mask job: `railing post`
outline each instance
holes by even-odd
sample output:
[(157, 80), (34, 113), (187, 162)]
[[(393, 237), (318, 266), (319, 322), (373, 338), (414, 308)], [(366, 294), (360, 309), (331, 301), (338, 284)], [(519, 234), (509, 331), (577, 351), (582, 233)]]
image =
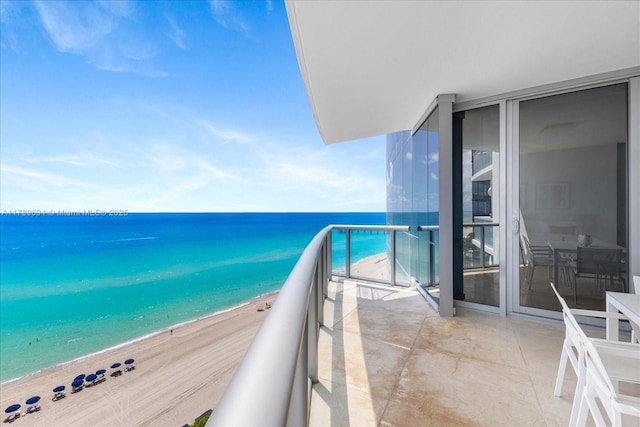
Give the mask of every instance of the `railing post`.
[(351, 229), (347, 227), (346, 232), (346, 268), (345, 272), (347, 278), (351, 278), (351, 245)]
[(390, 280), (391, 286), (396, 286), (396, 239), (397, 235), (396, 230), (392, 230), (391, 254), (390, 267), (390, 273), (391, 277)]

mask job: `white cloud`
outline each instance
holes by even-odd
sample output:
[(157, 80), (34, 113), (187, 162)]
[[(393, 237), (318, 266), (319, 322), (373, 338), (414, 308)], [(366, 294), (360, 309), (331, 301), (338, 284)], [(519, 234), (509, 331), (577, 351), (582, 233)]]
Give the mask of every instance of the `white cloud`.
[(251, 32), (251, 28), (239, 15), (232, 2), (227, 0), (211, 0), (210, 3), (213, 16), (217, 23), (226, 29), (240, 33), (248, 36)]
[[(125, 209), (150, 212), (251, 211), (383, 211), (385, 203), (385, 156), (380, 144), (365, 141), (325, 147), (319, 140), (247, 131), (243, 129), (226, 129), (224, 124), (216, 124), (215, 117), (196, 118), (192, 112), (181, 107), (141, 103), (125, 98), (112, 108), (135, 107), (126, 114), (144, 121), (151, 115), (158, 124), (152, 133), (121, 136), (117, 127), (104, 127), (98, 133), (93, 129), (77, 130), (71, 142), (54, 138), (45, 146), (14, 146), (9, 152), (5, 146), (2, 159), (13, 166), (33, 165), (22, 169), (41, 172), (37, 178), (23, 176), (18, 184), (16, 174), (11, 170), (13, 181), (6, 181), (4, 169), (2, 202), (17, 209), (29, 208), (28, 204), (36, 202), (54, 209)], [(90, 153), (83, 141), (95, 141)], [(55, 191), (50, 191), (49, 179), (56, 183)], [(19, 193), (18, 188), (28, 188), (29, 192)], [(48, 194), (56, 194), (56, 200), (49, 200)]]
[(47, 157), (24, 157), (20, 158), (20, 161), (33, 164), (42, 163), (61, 163), (76, 166), (87, 167), (98, 164), (107, 165), (116, 167), (119, 165), (112, 161), (94, 156), (95, 155), (79, 155), (71, 154), (69, 155), (62, 155)]
[(187, 48), (184, 40), (185, 38), (185, 32), (178, 26), (173, 17), (167, 16), (166, 18), (169, 23), (170, 27), (170, 31), (167, 35), (175, 44), (179, 48), (183, 50)]
[(42, 172), (37, 170), (2, 164), (2, 181), (8, 180), (17, 181), (15, 183), (19, 186), (32, 188), (35, 185), (50, 187), (70, 187), (68, 186), (86, 188), (90, 187), (86, 182), (69, 178), (58, 174)]
[(114, 30), (116, 23), (115, 17), (99, 7), (94, 3), (80, 2), (69, 3), (64, 1), (35, 1), (35, 6), (45, 28), (58, 50), (65, 52), (72, 51), (80, 51), (94, 46), (101, 42), (106, 36)]
[(18, 2), (6, 0), (0, 0), (0, 22), (1, 26), (0, 37), (0, 46), (3, 48), (8, 48), (15, 51), (20, 51), (20, 45), (16, 31), (19, 26), (19, 19), (21, 12), (22, 2)]
[(131, 1), (100, 0), (96, 3), (98, 3), (100, 7), (114, 16), (126, 18), (131, 18), (135, 16), (136, 11), (134, 7), (135, 3)]
[(130, 25), (136, 25), (131, 19), (136, 15), (132, 2), (118, 1), (86, 2), (82, 1), (35, 1), (35, 8), (46, 31), (59, 52), (77, 54), (83, 56), (88, 64), (105, 71), (134, 73), (151, 77), (163, 77), (169, 74), (160, 70), (150, 61), (158, 55), (158, 50), (154, 43), (132, 29)]
[(439, 160), (439, 153), (440, 152), (436, 151), (428, 154), (424, 156), (423, 164), (437, 164)]
[[(257, 165), (265, 165), (263, 169), (245, 171), (247, 178), (263, 188), (264, 193), (277, 200), (283, 200), (285, 204), (295, 210), (370, 210), (377, 205), (382, 209), (386, 198), (385, 188), (384, 161), (380, 161), (380, 167), (372, 174), (369, 168), (363, 168), (362, 164), (369, 164), (369, 159), (361, 164), (357, 156), (343, 157), (340, 153), (340, 149), (336, 147), (308, 148), (291, 146), (285, 143), (263, 143), (254, 145), (255, 149), (261, 151)], [(369, 156), (369, 151), (359, 150), (359, 156), (365, 158)]]
[(149, 153), (150, 159), (156, 167), (161, 173), (172, 171), (183, 170), (185, 167), (185, 161), (179, 153), (170, 146), (163, 144), (154, 144), (150, 146)]
[(219, 129), (215, 126), (209, 122), (205, 120), (195, 120), (195, 122), (202, 127), (207, 131), (210, 136), (221, 139), (225, 141), (230, 141), (245, 144), (251, 143), (253, 139), (249, 134), (241, 132), (235, 131), (223, 130)]

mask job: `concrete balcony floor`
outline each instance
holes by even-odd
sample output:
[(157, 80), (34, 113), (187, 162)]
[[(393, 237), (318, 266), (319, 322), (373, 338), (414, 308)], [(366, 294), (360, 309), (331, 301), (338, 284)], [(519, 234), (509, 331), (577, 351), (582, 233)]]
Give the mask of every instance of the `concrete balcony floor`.
[(330, 283), (319, 341), (319, 382), (312, 387), (310, 426), (503, 426), (560, 426), (568, 424), (576, 379), (568, 366), (561, 398), (553, 397), (553, 390), (564, 334), (564, 325), (559, 322), (530, 320), (514, 317), (502, 317), (459, 308), (455, 318), (440, 318), (419, 293), (406, 289), (397, 289), (345, 280)]

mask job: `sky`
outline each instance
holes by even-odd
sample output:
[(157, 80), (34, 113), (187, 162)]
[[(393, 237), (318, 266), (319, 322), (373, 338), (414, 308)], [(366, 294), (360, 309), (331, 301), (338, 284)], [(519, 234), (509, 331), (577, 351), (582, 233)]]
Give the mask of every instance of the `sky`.
[(319, 136), (299, 70), (284, 4), (280, 1), (0, 1), (0, 209), (4, 212), (19, 210), (55, 211), (102, 210), (125, 210), (132, 212), (384, 212), (386, 195), (385, 136), (325, 146)]

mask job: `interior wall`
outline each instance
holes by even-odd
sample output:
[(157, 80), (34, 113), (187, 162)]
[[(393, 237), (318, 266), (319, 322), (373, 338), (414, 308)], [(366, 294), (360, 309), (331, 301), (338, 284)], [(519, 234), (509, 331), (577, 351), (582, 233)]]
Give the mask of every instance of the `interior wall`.
[[(589, 234), (593, 237), (611, 244), (617, 244), (617, 144), (607, 144), (582, 148), (524, 154), (521, 157), (520, 174), (521, 184), (520, 204), (529, 237), (533, 244), (544, 244), (556, 234), (577, 238), (577, 234)], [(566, 206), (551, 207), (540, 201), (541, 184), (566, 184), (568, 198)]]

